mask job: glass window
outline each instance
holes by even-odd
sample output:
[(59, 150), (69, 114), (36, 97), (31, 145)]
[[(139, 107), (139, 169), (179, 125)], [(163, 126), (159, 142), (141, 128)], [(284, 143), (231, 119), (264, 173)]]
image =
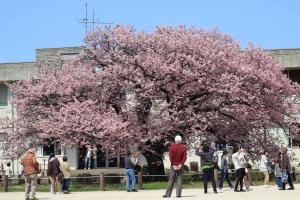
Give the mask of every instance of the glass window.
[(8, 87), (4, 84), (0, 84), (0, 106), (7, 106), (8, 104)]
[(300, 83), (300, 69), (294, 69), (292, 70), (288, 70), (287, 72), (288, 78), (294, 82)]
[(48, 140), (44, 143), (43, 148), (43, 156), (49, 156), (52, 152), (54, 155), (55, 151), (55, 146), (54, 141), (50, 140)]

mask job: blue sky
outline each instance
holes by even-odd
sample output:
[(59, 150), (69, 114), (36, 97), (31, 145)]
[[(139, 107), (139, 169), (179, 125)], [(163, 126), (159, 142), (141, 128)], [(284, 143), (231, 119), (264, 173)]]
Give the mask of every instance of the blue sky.
[[(92, 9), (94, 9), (96, 17), (104, 22), (112, 22), (116, 24), (126, 25), (131, 24), (135, 26), (137, 30), (145, 30), (150, 31), (154, 30), (157, 25), (162, 26), (171, 26), (184, 25), (207, 29), (218, 28), (220, 32), (230, 35), (235, 39), (240, 41), (242, 47), (247, 46), (249, 42), (264, 49), (285, 48), (300, 48), (300, 1), (296, 0), (105, 0), (88, 0), (89, 10), (89, 16), (92, 17)], [(35, 61), (35, 49), (40, 48), (51, 48), (83, 45), (83, 38), (85, 34), (85, 30), (83, 25), (79, 24), (76, 20), (85, 16), (85, 0), (0, 0), (0, 63), (13, 62)]]

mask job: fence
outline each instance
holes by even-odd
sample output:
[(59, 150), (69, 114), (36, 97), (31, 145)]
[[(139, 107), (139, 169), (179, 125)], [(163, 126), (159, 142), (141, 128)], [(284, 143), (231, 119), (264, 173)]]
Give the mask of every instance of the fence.
[[(78, 191), (93, 191), (98, 190), (102, 191), (107, 190), (124, 190), (125, 180), (124, 174), (105, 174), (103, 173), (99, 175), (91, 175), (85, 174), (79, 175), (75, 177), (71, 177), (71, 189)], [(145, 185), (148, 189), (162, 189), (166, 187), (167, 182), (169, 174), (163, 175), (144, 175), (140, 172), (136, 175), (137, 181), (138, 189), (143, 190)], [(23, 191), (24, 180), (22, 177), (13, 178), (9, 178), (6, 176), (2, 176), (2, 180), (0, 183), (3, 192), (8, 192), (10, 187), (13, 188), (13, 191)], [(184, 173), (184, 185), (198, 185), (200, 188), (203, 181), (203, 174), (198, 172), (189, 173)], [(50, 187), (48, 177), (39, 177), (38, 180), (39, 186), (42, 188), (41, 191), (48, 191)], [(252, 171), (253, 185), (257, 185), (262, 183), (263, 179), (263, 174), (258, 171)], [(300, 181), (300, 171), (292, 172), (294, 181), (296, 180)], [(235, 173), (231, 171), (229, 172), (232, 182), (235, 178)], [(274, 181), (274, 176), (271, 176), (270, 181)]]

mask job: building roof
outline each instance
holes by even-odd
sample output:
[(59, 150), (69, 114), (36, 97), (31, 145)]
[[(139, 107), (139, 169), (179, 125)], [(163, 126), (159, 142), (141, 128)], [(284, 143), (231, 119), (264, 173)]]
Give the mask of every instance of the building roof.
[[(0, 63), (0, 81), (7, 81), (22, 80), (27, 79), (34, 75), (37, 71), (37, 69), (34, 62), (22, 62), (18, 63)], [(65, 59), (69, 59), (77, 55), (85, 47), (81, 46), (75, 47), (50, 48), (36, 49), (36, 61), (45, 61), (54, 60), (58, 55)], [(300, 48), (295, 48), (293, 49), (273, 49), (265, 50), (272, 54), (285, 69), (300, 69)]]
[(31, 76), (35, 74), (37, 69), (36, 70), (35, 63), (33, 62), (22, 62), (18, 63), (4, 63), (0, 64), (0, 81), (9, 81), (20, 80), (29, 79), (30, 77)]
[(285, 69), (299, 69), (300, 67), (300, 48), (296, 48), (294, 49), (276, 49), (266, 50), (268, 51), (272, 54)]

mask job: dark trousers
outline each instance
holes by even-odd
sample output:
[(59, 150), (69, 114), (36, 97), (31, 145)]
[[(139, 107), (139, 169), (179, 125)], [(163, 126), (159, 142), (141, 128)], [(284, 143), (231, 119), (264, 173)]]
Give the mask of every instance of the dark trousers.
[(214, 169), (212, 168), (206, 168), (208, 169), (203, 169), (204, 183), (204, 192), (207, 193), (208, 183), (211, 178), (211, 180), (213, 188), (214, 191), (218, 191), (216, 189), (216, 184), (214, 176)]
[[(292, 174), (291, 173), (287, 171), (288, 179), (288, 183), (290, 187), (290, 188), (294, 188), (292, 177)], [(283, 183), (282, 186), (283, 189), (285, 189), (286, 183)]]
[(278, 188), (282, 188), (282, 184), (281, 177), (276, 177), (276, 183), (278, 187)]
[(234, 189), (236, 192), (239, 184), (240, 186), (240, 191), (244, 190), (243, 189), (243, 179), (246, 173), (245, 172), (245, 168), (239, 168), (241, 169), (237, 169), (236, 172), (236, 178), (237, 176)]
[(174, 170), (172, 166), (171, 166), (169, 179), (168, 184), (168, 186), (165, 195), (169, 197), (171, 196), (175, 181), (177, 180), (176, 189), (176, 195), (177, 197), (181, 196), (182, 191), (183, 175), (183, 171), (184, 173), (183, 166), (180, 170), (176, 171)]
[(219, 183), (219, 187), (221, 190), (223, 186), (223, 182), (226, 180), (229, 186), (230, 187), (232, 188), (233, 186), (230, 180), (229, 176), (228, 171), (224, 171), (224, 169), (221, 169), (221, 173)]
[(62, 190), (63, 191), (68, 191), (69, 190), (70, 180), (71, 179), (63, 179)]

